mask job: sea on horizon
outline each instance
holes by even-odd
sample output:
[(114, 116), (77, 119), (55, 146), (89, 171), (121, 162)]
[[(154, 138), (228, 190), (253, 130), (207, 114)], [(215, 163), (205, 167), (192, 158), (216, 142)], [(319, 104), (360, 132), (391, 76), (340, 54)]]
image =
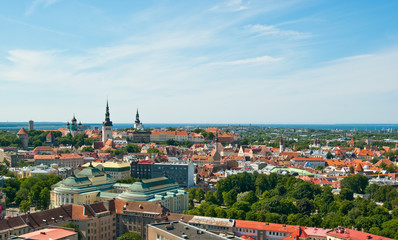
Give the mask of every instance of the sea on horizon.
[[(144, 125), (145, 128), (165, 128), (170, 127), (179, 128), (188, 127), (192, 128), (199, 127), (210, 127), (233, 126), (240, 126), (244, 127), (251, 126), (266, 127), (289, 128), (323, 129), (328, 130), (338, 129), (345, 130), (375, 130), (398, 129), (398, 124), (226, 124), (210, 124), (188, 123), (149, 123)], [(66, 122), (34, 122), (34, 129), (43, 130), (54, 130), (66, 127)], [(13, 130), (23, 128), (28, 128), (28, 122), (0, 122), (0, 130)], [(117, 129), (133, 128), (133, 123), (114, 123), (113, 127)], [(102, 124), (100, 123), (88, 123), (82, 125), (86, 126), (90, 126), (92, 128), (97, 127), (101, 128)]]

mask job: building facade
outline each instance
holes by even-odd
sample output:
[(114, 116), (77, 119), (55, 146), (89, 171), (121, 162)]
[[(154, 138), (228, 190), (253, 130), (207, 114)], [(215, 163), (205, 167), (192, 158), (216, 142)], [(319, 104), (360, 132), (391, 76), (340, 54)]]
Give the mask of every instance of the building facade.
[(165, 176), (173, 180), (177, 183), (182, 187), (194, 187), (194, 165), (191, 163), (170, 163), (166, 162), (162, 163), (154, 163), (154, 161), (148, 160), (143, 161), (133, 161), (131, 164), (131, 176), (135, 178), (143, 179), (147, 179), (161, 177)]

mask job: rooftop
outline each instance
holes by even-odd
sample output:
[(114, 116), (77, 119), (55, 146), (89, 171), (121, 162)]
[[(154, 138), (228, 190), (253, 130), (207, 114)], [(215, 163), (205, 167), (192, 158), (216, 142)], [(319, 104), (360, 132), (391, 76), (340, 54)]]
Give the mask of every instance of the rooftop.
[(77, 235), (77, 232), (70, 230), (62, 228), (45, 228), (47, 229), (42, 229), (38, 231), (36, 231), (21, 235), (18, 237), (25, 238), (39, 240), (47, 240), (52, 239), (54, 240), (59, 239), (63, 239), (69, 236)]
[(166, 223), (150, 224), (149, 227), (161, 230), (167, 232), (172, 235), (176, 237), (190, 239), (202, 240), (223, 239), (239, 239), (237, 238), (231, 238), (223, 237), (207, 231), (187, 224), (182, 222), (169, 222), (171, 223)]

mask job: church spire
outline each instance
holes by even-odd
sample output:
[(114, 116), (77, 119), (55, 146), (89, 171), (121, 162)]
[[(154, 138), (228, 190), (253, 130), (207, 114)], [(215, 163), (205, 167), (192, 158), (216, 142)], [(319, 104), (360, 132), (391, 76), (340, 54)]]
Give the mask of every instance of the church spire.
[(138, 107), (137, 109), (136, 116), (136, 120), (139, 120), (139, 116)]
[(108, 101), (107, 99), (106, 110), (105, 117), (105, 121), (103, 123), (104, 126), (112, 126), (112, 121), (111, 123), (110, 119), (109, 106)]

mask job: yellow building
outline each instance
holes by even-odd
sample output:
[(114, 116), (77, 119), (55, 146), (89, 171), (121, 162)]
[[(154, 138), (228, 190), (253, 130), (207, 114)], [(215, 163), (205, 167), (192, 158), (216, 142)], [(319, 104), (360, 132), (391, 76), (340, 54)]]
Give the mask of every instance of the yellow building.
[(114, 179), (121, 179), (130, 178), (131, 174), (130, 165), (128, 162), (119, 162), (109, 161), (107, 162), (97, 162), (87, 163), (82, 166), (84, 167), (88, 167), (91, 165), (90, 164), (94, 167), (99, 169), (107, 174), (108, 174)]

